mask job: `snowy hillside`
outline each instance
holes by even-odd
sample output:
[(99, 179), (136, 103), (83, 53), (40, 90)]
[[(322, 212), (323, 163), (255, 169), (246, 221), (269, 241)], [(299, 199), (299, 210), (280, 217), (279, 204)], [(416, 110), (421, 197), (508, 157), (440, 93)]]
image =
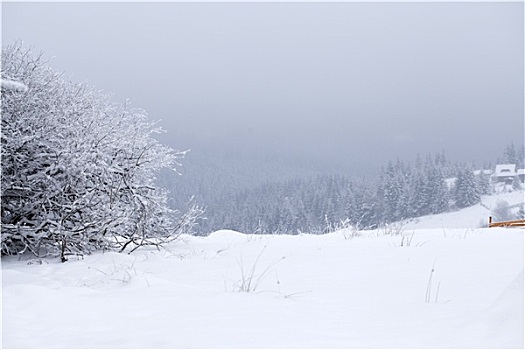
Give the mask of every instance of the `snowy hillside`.
[[(341, 231), (321, 236), (308, 235), (255, 236), (229, 231), (216, 232), (207, 237), (185, 237), (162, 251), (140, 250), (131, 255), (99, 253), (63, 264), (57, 259), (42, 262), (11, 257), (2, 259), (2, 303), (3, 323), (2, 346), (6, 348), (378, 348), (451, 348), (463, 347), (486, 348), (523, 348), (523, 229), (477, 228), (481, 219), (488, 216), (483, 207), (472, 207), (459, 212), (424, 218), (398, 235), (385, 235), (385, 231), (352, 232)], [(489, 207), (499, 198), (493, 197), (482, 200)], [(515, 194), (504, 195), (509, 204)]]
[(431, 215), (418, 218), (411, 220), (406, 226), (407, 229), (431, 228), (477, 228), (487, 226), (489, 217), (499, 201), (506, 201), (515, 213), (518, 209), (525, 202), (525, 192), (521, 191), (516, 191), (508, 193), (501, 193), (490, 196), (482, 196), (481, 203), (464, 209), (459, 211), (445, 213), (437, 215)]

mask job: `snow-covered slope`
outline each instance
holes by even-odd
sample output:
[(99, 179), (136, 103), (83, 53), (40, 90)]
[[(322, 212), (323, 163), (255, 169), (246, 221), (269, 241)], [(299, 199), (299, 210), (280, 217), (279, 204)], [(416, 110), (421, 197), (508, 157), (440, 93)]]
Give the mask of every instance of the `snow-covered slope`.
[(432, 228), (473, 228), (486, 227), (488, 224), (488, 218), (498, 202), (503, 201), (507, 202), (513, 208), (514, 212), (518, 210), (519, 205), (525, 203), (525, 192), (521, 191), (515, 191), (513, 192), (505, 192), (490, 196), (483, 196), (480, 204), (457, 211), (435, 215), (431, 215), (418, 218), (412, 220), (406, 225), (406, 229)]
[[(364, 232), (351, 239), (348, 230), (321, 236), (250, 236), (231, 231), (218, 231), (207, 237), (185, 237), (162, 251), (140, 250), (131, 255), (100, 253), (63, 264), (56, 260), (49, 260), (39, 264), (35, 261), (10, 257), (2, 259), (2, 305), (3, 321), (2, 346), (8, 348), (330, 348), (435, 348), (466, 347), (523, 348), (523, 229), (476, 228), (480, 219), (467, 209), (458, 213), (458, 218), (470, 215), (474, 226), (407, 229), (397, 236), (382, 235), (380, 231)], [(447, 214), (432, 218), (448, 224)]]

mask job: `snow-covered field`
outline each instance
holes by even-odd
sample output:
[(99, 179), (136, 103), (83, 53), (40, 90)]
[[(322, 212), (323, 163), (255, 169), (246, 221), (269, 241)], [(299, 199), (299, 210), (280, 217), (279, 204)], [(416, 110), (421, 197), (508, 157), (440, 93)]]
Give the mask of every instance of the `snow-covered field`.
[[(63, 264), (57, 259), (38, 263), (11, 257), (2, 259), (2, 347), (7, 348), (356, 348), (524, 348), (523, 299), (524, 229), (479, 228), (481, 206), (476, 210), (469, 208), (460, 212), (420, 219), (417, 227), (407, 227), (399, 236), (384, 235), (384, 231), (363, 232), (355, 238), (350, 231), (341, 231), (321, 236), (252, 236), (229, 231), (219, 231), (207, 237), (185, 237), (163, 251), (139, 250), (132, 255), (113, 253), (99, 253)], [(501, 195), (511, 203), (513, 194)], [(457, 223), (458, 217), (465, 220), (461, 225)], [(496, 199), (484, 198), (486, 204)]]

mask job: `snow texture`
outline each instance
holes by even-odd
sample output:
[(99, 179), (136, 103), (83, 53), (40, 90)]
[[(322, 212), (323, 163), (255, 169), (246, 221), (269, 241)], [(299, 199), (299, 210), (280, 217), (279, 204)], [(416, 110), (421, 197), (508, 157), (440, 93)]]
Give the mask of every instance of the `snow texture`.
[(27, 86), (19, 82), (9, 80), (1, 79), (0, 80), (0, 85), (2, 89), (10, 90), (12, 91), (25, 92), (28, 90)]
[[(223, 230), (206, 237), (185, 236), (183, 240), (170, 244), (165, 251), (143, 250), (130, 255), (114, 253), (98, 253), (62, 264), (57, 259), (42, 261), (6, 257), (2, 259), (3, 327), (2, 347), (8, 348), (339, 348), (523, 348), (523, 229), (477, 228), (481, 207), (476, 206), (459, 212), (422, 218), (419, 225), (436, 223), (438, 227), (407, 228), (399, 235), (386, 235), (381, 231), (366, 231), (350, 236), (347, 230), (324, 235), (249, 235)], [(483, 198), (484, 204), (506, 199), (511, 204), (514, 194)], [(239, 292), (251, 281), (252, 292)], [(459, 217), (476, 226), (459, 225)]]

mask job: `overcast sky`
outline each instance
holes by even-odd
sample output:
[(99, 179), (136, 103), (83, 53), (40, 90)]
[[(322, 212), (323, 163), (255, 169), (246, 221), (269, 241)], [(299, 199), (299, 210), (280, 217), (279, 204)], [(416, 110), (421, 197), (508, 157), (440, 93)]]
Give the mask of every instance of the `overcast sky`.
[(445, 150), (450, 159), (493, 160), (510, 141), (523, 145), (524, 123), (524, 3), (128, 3), (3, 3), (2, 7), (2, 37), (4, 46), (19, 39), (45, 53), (54, 68), (72, 75), (73, 80), (88, 81), (100, 89), (114, 93), (116, 99), (131, 98), (135, 106), (145, 108), (154, 119), (162, 119), (172, 145), (178, 148), (215, 149), (230, 147), (246, 150), (277, 150), (348, 163), (381, 163), (396, 156), (412, 160), (416, 154)]

